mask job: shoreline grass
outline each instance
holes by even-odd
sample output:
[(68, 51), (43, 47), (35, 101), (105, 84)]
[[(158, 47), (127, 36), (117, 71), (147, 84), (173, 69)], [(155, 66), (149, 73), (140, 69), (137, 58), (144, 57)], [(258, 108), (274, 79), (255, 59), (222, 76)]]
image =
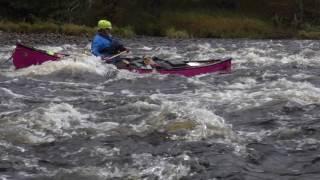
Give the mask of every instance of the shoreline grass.
[[(288, 39), (292, 38), (301, 39), (320, 39), (320, 27), (312, 26), (306, 26), (306, 28), (298, 30), (294, 29), (274, 27), (271, 23), (255, 18), (235, 16), (226, 16), (205, 14), (193, 13), (181, 13), (166, 13), (166, 15), (162, 15), (159, 20), (160, 36), (172, 38), (237, 38), (260, 39)], [(96, 33), (96, 28), (82, 25), (70, 24), (61, 24), (50, 22), (44, 22), (30, 23), (22, 22), (0, 21), (0, 31), (18, 33), (53, 33), (65, 35), (82, 36), (92, 36)], [(114, 27), (113, 32), (117, 36), (129, 38), (136, 36), (135, 27), (133, 26), (127, 26), (125, 27)], [(137, 34), (140, 35), (151, 35), (149, 34)]]
[[(4, 21), (0, 21), (0, 31), (18, 33), (53, 33), (65, 35), (81, 36), (84, 35), (89, 36), (93, 36), (96, 32), (96, 28), (83, 25), (69, 24), (60, 24), (48, 22), (29, 23), (23, 22), (18, 22)], [(136, 35), (132, 29), (131, 27), (114, 27), (114, 34), (124, 37), (133, 37)]]
[(179, 30), (183, 30), (187, 32), (191, 37), (202, 37), (207, 38), (211, 37), (216, 38), (263, 38), (272, 36), (272, 32), (274, 31), (272, 24), (268, 23), (256, 18), (252, 18), (232, 15), (223, 13), (213, 13), (211, 14), (207, 13), (183, 12), (176, 12), (174, 13), (164, 13), (161, 18), (162, 21), (160, 22), (162, 27), (173, 28)]
[(312, 26), (309, 24), (299, 29), (287, 27), (285, 25), (277, 26), (272, 22), (255, 17), (250, 17), (237, 13), (232, 13), (225, 11), (218, 11), (214, 12), (206, 11), (196, 12), (189, 11), (191, 12), (165, 12), (160, 16), (159, 25), (165, 29), (161, 30), (163, 36), (174, 38), (188, 38), (192, 37), (207, 38), (236, 38), (259, 39), (320, 39), (320, 26)]

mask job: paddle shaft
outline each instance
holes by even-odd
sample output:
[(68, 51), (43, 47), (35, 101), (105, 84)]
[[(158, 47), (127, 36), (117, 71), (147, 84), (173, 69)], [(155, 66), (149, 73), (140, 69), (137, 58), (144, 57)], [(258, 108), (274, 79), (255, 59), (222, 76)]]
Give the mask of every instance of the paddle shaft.
[(0, 64), (4, 64), (8, 62), (12, 59), (13, 55), (12, 55), (2, 63)]
[(120, 56), (121, 55), (125, 53), (127, 53), (127, 51), (123, 51), (115, 55), (108, 58), (103, 58), (103, 60), (108, 61), (109, 61), (115, 58)]
[(70, 56), (76, 56), (85, 55), (89, 55), (86, 53), (79, 53), (81, 54), (77, 53), (62, 53), (58, 52), (54, 54), (65, 56), (67, 57)]

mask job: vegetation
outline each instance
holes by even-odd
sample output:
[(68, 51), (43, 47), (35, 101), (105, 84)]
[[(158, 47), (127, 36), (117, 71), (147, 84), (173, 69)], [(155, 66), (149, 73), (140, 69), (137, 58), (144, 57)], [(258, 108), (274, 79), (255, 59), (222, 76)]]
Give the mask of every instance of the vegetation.
[(314, 0), (204, 0), (71, 0), (67, 1), (57, 0), (46, 1), (46, 3), (40, 0), (17, 0), (13, 1), (9, 0), (1, 0), (0, 5), (0, 29), (3, 31), (27, 33), (31, 32), (42, 33), (40, 32), (59, 33), (74, 35), (94, 33), (97, 20), (104, 18), (111, 20), (116, 27), (115, 32), (120, 35), (130, 37), (136, 34), (162, 36), (166, 36), (174, 38), (203, 37), (233, 38), (237, 37), (244, 38), (290, 38), (294, 37), (320, 39), (320, 0)]
[(188, 38), (191, 36), (184, 30), (176, 30), (176, 29), (172, 27), (168, 29), (167, 28), (165, 35), (166, 36), (172, 38)]
[(245, 17), (230, 16), (226, 16), (218, 14), (210, 14), (188, 13), (165, 13), (167, 14), (160, 19), (164, 21), (162, 24), (163, 27), (167, 27), (174, 26), (174, 28), (181, 30), (185, 30), (190, 36), (211, 37), (226, 38), (229, 37), (254, 37), (265, 36), (271, 34), (272, 30), (272, 25), (264, 22), (258, 19)]
[[(10, 21), (0, 21), (0, 30), (6, 32), (30, 33), (57, 33), (67, 35), (89, 35), (93, 36), (96, 31), (96, 28), (83, 25), (69, 24), (61, 24), (44, 22), (32, 23), (28, 23), (24, 22), (14, 23)], [(135, 36), (135, 34), (131, 27), (121, 27), (123, 28), (114, 27), (114, 34), (124, 37), (131, 37)]]

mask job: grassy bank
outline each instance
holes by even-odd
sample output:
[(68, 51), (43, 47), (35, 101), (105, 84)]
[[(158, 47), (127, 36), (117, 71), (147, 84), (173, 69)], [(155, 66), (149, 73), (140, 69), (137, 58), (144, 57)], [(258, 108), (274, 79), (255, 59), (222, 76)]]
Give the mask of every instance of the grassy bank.
[(305, 26), (300, 29), (292, 28), (279, 24), (276, 25), (272, 22), (253, 17), (248, 17), (237, 14), (225, 12), (203, 13), (192, 12), (172, 13), (168, 12), (161, 16), (160, 21), (160, 27), (163, 27), (162, 35), (170, 37), (185, 37), (230, 38), (277, 38), (289, 38), (312, 39), (320, 39), (320, 27), (312, 26), (311, 25)]
[[(227, 38), (260, 38), (267, 37), (271, 35), (273, 31), (273, 27), (269, 24), (258, 19), (243, 17), (237, 17), (227, 16), (192, 13), (165, 13), (161, 18), (161, 26), (166, 29), (170, 29), (174, 28), (180, 31), (185, 31), (189, 36), (196, 37), (204, 37)], [(167, 30), (165, 35), (169, 35), (173, 33), (167, 34)]]
[(45, 22), (33, 23), (34, 24), (23, 22), (18, 22), (18, 23), (7, 21), (1, 21), (0, 24), (0, 30), (7, 32), (28, 33), (57, 33), (69, 35), (76, 35), (91, 34), (94, 32), (92, 28), (84, 26), (77, 25), (71, 24), (63, 24), (63, 25), (47, 22), (49, 23)]
[[(261, 19), (232, 14), (218, 13), (191, 13), (193, 12), (172, 13), (168, 12), (158, 17), (157, 21), (145, 21), (146, 24), (132, 24), (131, 26), (123, 27), (114, 27), (113, 31), (115, 35), (123, 37), (132, 37), (137, 34), (142, 35), (155, 35), (164, 36), (172, 38), (190, 38), (194, 37), (217, 38), (290, 38), (313, 39), (320, 39), (320, 27), (317, 27), (308, 25), (301, 29), (287, 28), (283, 26), (279, 26), (275, 27), (273, 23), (261, 20)], [(30, 33), (55, 33), (67, 35), (83, 36), (81, 35), (91, 36), (96, 32), (96, 28), (82, 25), (68, 24), (61, 24), (49, 22), (28, 23), (24, 22), (20, 22), (16, 23), (8, 21), (0, 21), (0, 30), (7, 32)], [(139, 31), (143, 27), (143, 32)]]
[[(96, 28), (82, 25), (70, 24), (60, 24), (48, 22), (29, 23), (23, 22), (0, 21), (0, 30), (6, 32), (27, 33), (54, 33), (66, 35), (83, 36), (81, 35), (91, 36), (95, 34), (96, 30)], [(116, 34), (123, 37), (131, 37), (135, 36), (135, 34), (131, 27), (121, 27), (123, 28), (114, 27), (113, 31)]]

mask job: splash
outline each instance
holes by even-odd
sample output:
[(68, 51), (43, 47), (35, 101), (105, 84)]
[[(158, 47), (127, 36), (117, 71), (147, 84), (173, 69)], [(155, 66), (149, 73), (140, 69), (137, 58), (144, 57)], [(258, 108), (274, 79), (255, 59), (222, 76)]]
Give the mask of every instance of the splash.
[(21, 142), (34, 144), (46, 142), (51, 142), (60, 137), (70, 137), (78, 133), (85, 133), (85, 131), (81, 131), (86, 128), (94, 128), (98, 129), (96, 125), (88, 121), (88, 118), (92, 117), (92, 115), (84, 114), (81, 113), (76, 109), (72, 106), (66, 103), (60, 104), (51, 104), (47, 107), (40, 107), (35, 109), (30, 112), (23, 114), (19, 117), (6, 122), (6, 129), (2, 129), (1, 132), (2, 135), (11, 141)]
[(54, 179), (65, 179), (63, 178), (72, 179), (94, 179), (98, 180), (118, 178), (123, 179), (144, 179), (150, 177), (156, 177), (160, 180), (172, 180), (179, 179), (185, 176), (187, 176), (191, 168), (181, 163), (177, 164), (172, 162), (170, 158), (154, 157), (150, 154), (133, 154), (131, 157), (134, 164), (127, 164), (121, 167), (116, 166), (111, 163), (106, 163), (104, 168), (90, 166), (88, 167), (80, 167), (69, 169), (61, 169), (47, 173), (46, 174), (47, 178), (49, 176)]
[(103, 64), (101, 60), (98, 58), (91, 56), (79, 56), (77, 57), (66, 57), (59, 61), (48, 61), (44, 63), (41, 65), (30, 66), (30, 67), (17, 70), (13, 70), (9, 72), (4, 73), (5, 76), (12, 77), (17, 77), (21, 76), (26, 77), (38, 76), (49, 75), (57, 72), (64, 71), (69, 73), (72, 74), (76, 73), (81, 74), (88, 73), (103, 76), (107, 75), (109, 71), (113, 71), (117, 68), (111, 65)]
[[(195, 141), (208, 138), (214, 136), (218, 138), (226, 139), (227, 141), (236, 139), (229, 124), (226, 124), (223, 118), (215, 114), (210, 110), (206, 109), (206, 107), (201, 105), (201, 99), (198, 101), (193, 97), (189, 99), (184, 96), (180, 99), (176, 96), (172, 99), (169, 98), (168, 95), (164, 96), (160, 94), (152, 95), (152, 99), (162, 101), (161, 109), (162, 110), (158, 111), (157, 117), (158, 123), (162, 118), (164, 129), (168, 131), (168, 130), (173, 132), (172, 139), (185, 139), (191, 141)], [(185, 136), (176, 136), (175, 133), (182, 130), (187, 132)], [(167, 116), (171, 117), (169, 121)]]

